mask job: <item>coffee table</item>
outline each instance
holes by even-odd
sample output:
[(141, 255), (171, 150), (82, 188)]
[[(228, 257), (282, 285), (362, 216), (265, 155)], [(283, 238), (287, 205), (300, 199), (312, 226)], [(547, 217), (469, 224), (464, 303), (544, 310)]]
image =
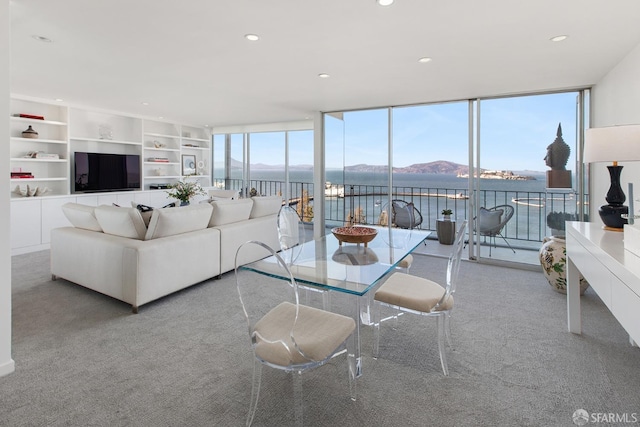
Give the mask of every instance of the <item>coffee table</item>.
[[(370, 227), (378, 229), (378, 234), (366, 247), (362, 244), (340, 243), (331, 233), (322, 237), (283, 251), (280, 254), (287, 264), (293, 276), (299, 284), (323, 290), (327, 290), (354, 301), (348, 305), (352, 310), (351, 314), (356, 321), (355, 337), (356, 343), (356, 376), (362, 376), (360, 329), (360, 323), (370, 324), (370, 297), (386, 276), (393, 271), (398, 263), (418, 246), (430, 235), (429, 231), (379, 227)], [(240, 267), (284, 280), (290, 280), (282, 275), (274, 257), (269, 257)]]

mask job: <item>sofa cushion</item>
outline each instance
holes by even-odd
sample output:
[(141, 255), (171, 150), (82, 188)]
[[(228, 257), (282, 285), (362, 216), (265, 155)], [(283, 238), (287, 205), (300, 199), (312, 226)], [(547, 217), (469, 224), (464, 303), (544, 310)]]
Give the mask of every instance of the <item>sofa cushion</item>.
[(213, 201), (209, 204), (213, 207), (213, 212), (209, 223), (209, 227), (213, 227), (236, 222), (243, 221), (249, 219), (253, 203), (252, 199), (242, 199), (238, 200), (221, 200)]
[(145, 240), (149, 240), (164, 237), (190, 232), (207, 228), (212, 214), (213, 207), (208, 204), (193, 204), (188, 206), (171, 209), (153, 209), (149, 226), (146, 232)]
[(269, 215), (277, 214), (282, 206), (282, 197), (278, 196), (274, 196), (260, 197), (256, 196), (251, 198), (253, 200), (253, 204), (249, 218), (251, 219)]
[(74, 227), (88, 230), (101, 232), (103, 231), (95, 215), (95, 207), (76, 203), (67, 203), (62, 206), (63, 213)]
[(239, 190), (227, 190), (217, 189), (208, 190), (209, 201), (229, 199), (237, 200), (239, 197)]
[(128, 238), (143, 240), (147, 229), (143, 219), (139, 210), (135, 208), (129, 208), (104, 205), (95, 208), (95, 214), (98, 222), (102, 228), (103, 232), (105, 233)]

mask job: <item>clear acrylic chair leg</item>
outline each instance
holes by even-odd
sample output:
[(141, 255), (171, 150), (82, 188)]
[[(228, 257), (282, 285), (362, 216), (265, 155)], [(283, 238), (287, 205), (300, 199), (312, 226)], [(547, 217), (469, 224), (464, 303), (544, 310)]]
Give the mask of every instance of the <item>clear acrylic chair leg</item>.
[(440, 356), (442, 368), (445, 376), (449, 376), (445, 350), (444, 336), (445, 334), (444, 316), (441, 315), (436, 316), (437, 321), (438, 341), (438, 345)]
[(356, 401), (356, 376), (357, 372), (356, 363), (356, 356), (355, 352), (356, 348), (356, 342), (354, 334), (351, 334), (346, 343), (346, 348), (348, 367), (349, 383), (349, 387), (350, 397), (352, 401)]
[(294, 397), (293, 395), (295, 418), (295, 425), (302, 427), (303, 425), (303, 409), (304, 401), (302, 391), (302, 371), (296, 371), (292, 373), (293, 377), (293, 389)]
[(450, 323), (451, 312), (448, 311), (444, 313), (444, 322), (445, 334), (448, 346), (453, 349), (451, 338), (451, 334)]
[(256, 359), (254, 359), (254, 366), (252, 384), (252, 388), (250, 405), (249, 412), (247, 420), (246, 425), (248, 427), (252, 424), (255, 414), (259, 397), (262, 373), (262, 363)]

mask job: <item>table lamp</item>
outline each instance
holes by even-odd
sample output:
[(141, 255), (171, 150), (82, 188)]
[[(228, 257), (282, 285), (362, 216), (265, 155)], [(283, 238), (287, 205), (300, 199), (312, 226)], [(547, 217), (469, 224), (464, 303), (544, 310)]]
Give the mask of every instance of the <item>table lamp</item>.
[(627, 200), (620, 184), (620, 177), (623, 167), (618, 165), (618, 161), (635, 161), (640, 160), (640, 125), (622, 125), (587, 129), (585, 134), (583, 162), (587, 163), (602, 162), (613, 162), (612, 166), (607, 166), (610, 176), (611, 184), (606, 196), (607, 204), (600, 207), (599, 213), (606, 229), (618, 231), (622, 231), (627, 219), (621, 216), (628, 214), (628, 207), (623, 204)]

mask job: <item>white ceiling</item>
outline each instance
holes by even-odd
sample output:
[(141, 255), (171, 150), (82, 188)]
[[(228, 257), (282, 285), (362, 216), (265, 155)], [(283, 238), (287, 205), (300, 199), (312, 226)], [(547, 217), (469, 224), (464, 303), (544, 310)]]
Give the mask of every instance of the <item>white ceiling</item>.
[[(11, 0), (12, 28), (11, 93), (48, 99), (63, 98), (66, 102), (187, 123), (218, 126), (304, 120), (317, 111), (331, 111), (419, 103), (590, 86), (600, 79), (640, 42), (640, 1), (636, 0), (448, 0), (398, 0), (389, 7), (378, 6), (374, 0), (67, 0)], [(243, 36), (248, 33), (260, 34), (261, 40), (249, 43)], [(555, 44), (548, 39), (563, 33), (570, 38)], [(49, 37), (52, 43), (37, 42), (32, 35)], [(423, 65), (416, 61), (425, 55), (434, 59)], [(330, 73), (329, 79), (318, 79), (319, 73)]]

